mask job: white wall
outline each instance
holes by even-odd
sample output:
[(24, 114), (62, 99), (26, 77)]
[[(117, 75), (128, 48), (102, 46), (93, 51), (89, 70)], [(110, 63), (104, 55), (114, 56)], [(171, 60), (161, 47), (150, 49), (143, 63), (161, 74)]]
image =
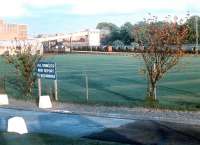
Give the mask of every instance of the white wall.
[[(47, 41), (56, 40), (60, 40), (60, 41), (64, 39), (67, 39), (69, 42), (71, 38), (72, 40), (72, 45), (75, 46), (100, 46), (100, 30), (94, 29), (86, 29), (86, 30), (78, 32), (67, 34), (65, 34), (57, 36), (51, 36), (42, 38), (38, 38), (38, 41), (42, 42)], [(83, 42), (79, 42), (80, 38), (83, 38), (87, 41)]]
[(90, 31), (89, 34), (89, 46), (100, 46), (100, 31), (98, 30), (94, 30), (96, 31)]

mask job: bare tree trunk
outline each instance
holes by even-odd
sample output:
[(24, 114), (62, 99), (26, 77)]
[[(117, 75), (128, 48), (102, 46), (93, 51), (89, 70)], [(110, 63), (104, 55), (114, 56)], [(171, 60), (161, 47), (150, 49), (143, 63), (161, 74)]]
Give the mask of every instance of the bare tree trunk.
[(148, 94), (149, 100), (150, 98), (153, 102), (154, 101), (157, 99), (156, 96), (156, 83), (152, 82), (149, 80), (148, 89)]

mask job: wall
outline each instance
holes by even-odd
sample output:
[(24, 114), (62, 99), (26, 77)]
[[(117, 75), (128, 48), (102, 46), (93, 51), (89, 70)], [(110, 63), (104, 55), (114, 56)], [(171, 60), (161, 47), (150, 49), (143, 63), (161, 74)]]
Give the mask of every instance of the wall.
[(27, 35), (28, 26), (27, 25), (17, 24), (10, 24), (6, 23), (2, 20), (0, 20), (0, 40), (15, 40), (13, 39), (23, 40), (27, 39), (28, 36)]

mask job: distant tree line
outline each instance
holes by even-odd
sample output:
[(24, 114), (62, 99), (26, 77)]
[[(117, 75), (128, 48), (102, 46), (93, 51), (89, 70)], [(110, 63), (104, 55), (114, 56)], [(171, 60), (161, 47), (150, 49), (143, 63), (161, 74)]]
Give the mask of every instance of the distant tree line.
[[(145, 21), (142, 21), (135, 24), (134, 25), (129, 22), (124, 23), (123, 25), (119, 27), (116, 25), (112, 23), (104, 22), (98, 23), (96, 28), (100, 30), (101, 30), (101, 44), (104, 45), (111, 45), (114, 47), (121, 47), (134, 45), (135, 40), (134, 35), (134, 29), (140, 27), (141, 32), (140, 33), (141, 38), (140, 39), (144, 41), (142, 42), (145, 42), (146, 36), (145, 37), (146, 32), (145, 32), (148, 25)], [(189, 30), (189, 34), (185, 43), (192, 44), (196, 42), (196, 22), (195, 17), (199, 18), (198, 19), (198, 30), (200, 34), (200, 17), (198, 16), (192, 16), (185, 22), (183, 23), (188, 26)], [(157, 22), (158, 27), (159, 25), (162, 26), (164, 22), (160, 21)], [(200, 41), (200, 38), (199, 39)]]
[(133, 25), (129, 22), (127, 22), (123, 25), (120, 27), (116, 26), (115, 24), (104, 22), (100, 23), (99, 23), (96, 28), (101, 30), (101, 32), (103, 36), (101, 40), (101, 44), (104, 45), (112, 45), (113, 43), (115, 44), (117, 43), (125, 45), (132, 45), (130, 44), (134, 41), (133, 32), (134, 25)]

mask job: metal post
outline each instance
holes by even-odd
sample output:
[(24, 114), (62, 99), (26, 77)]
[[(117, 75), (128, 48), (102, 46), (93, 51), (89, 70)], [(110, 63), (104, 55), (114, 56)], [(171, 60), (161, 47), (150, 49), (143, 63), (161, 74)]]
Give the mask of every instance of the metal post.
[(72, 51), (72, 35), (70, 38), (70, 54)]
[(3, 90), (5, 94), (6, 92), (5, 84), (6, 78), (4, 74), (3, 83)]
[(198, 40), (199, 36), (198, 27), (198, 16), (195, 17), (196, 27), (196, 53), (198, 53)]
[(56, 80), (55, 78), (54, 83), (55, 95), (55, 99), (57, 102), (58, 98), (58, 90), (57, 79), (56, 66), (56, 62), (55, 65), (55, 70)]
[(88, 78), (87, 74), (85, 79), (86, 83), (86, 99), (88, 102)]
[(39, 97), (40, 97), (42, 93), (41, 90), (42, 90), (41, 85), (41, 80), (42, 79), (38, 78), (38, 93)]
[(57, 80), (58, 79), (54, 80), (54, 84), (55, 94), (55, 99), (57, 102), (58, 98), (58, 93), (57, 89), (58, 91), (57, 87), (58, 88), (57, 84)]

